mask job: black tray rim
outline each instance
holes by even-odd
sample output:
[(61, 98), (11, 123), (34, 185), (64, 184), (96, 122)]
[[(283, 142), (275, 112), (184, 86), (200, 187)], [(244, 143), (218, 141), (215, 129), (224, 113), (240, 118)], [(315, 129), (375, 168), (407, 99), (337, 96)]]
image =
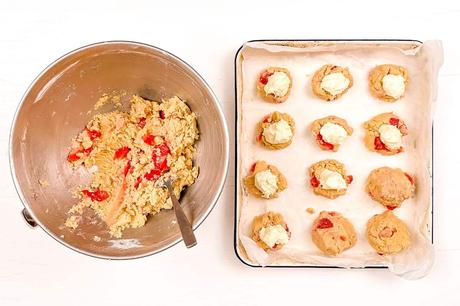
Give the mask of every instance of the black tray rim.
[[(237, 192), (238, 176), (237, 178), (238, 161), (237, 157), (238, 151), (238, 139), (237, 127), (238, 123), (237, 82), (237, 72), (238, 56), (243, 47), (248, 43), (257, 42), (340, 42), (380, 42), (384, 43), (391, 42), (418, 43), (422, 45), (424, 43), (420, 40), (414, 39), (255, 39), (244, 42), (236, 51), (234, 59), (234, 84), (235, 106), (234, 110), (235, 120), (234, 124), (235, 132), (234, 154), (235, 158), (234, 181), (235, 185), (234, 196), (234, 233), (233, 246), (234, 252), (239, 261), (246, 266), (253, 268), (276, 268), (274, 269), (285, 268), (291, 269), (294, 268), (316, 268), (339, 269), (388, 269), (388, 266), (371, 266), (344, 268), (344, 267), (329, 265), (267, 265), (269, 266), (254, 265), (249, 263), (241, 257), (238, 251), (237, 215), (237, 208), (238, 204), (237, 199)], [(431, 244), (434, 245), (434, 161), (434, 121), (432, 121), (432, 135), (431, 140), (432, 144), (431, 151), (431, 230)]]

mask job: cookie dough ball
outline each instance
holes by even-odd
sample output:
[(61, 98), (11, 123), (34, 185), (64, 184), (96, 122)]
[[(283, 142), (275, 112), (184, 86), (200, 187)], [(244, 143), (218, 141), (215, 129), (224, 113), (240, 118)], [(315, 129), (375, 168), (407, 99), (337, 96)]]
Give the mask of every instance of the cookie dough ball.
[(389, 102), (394, 102), (399, 99), (404, 95), (407, 86), (408, 80), (408, 76), (407, 72), (405, 68), (397, 65), (386, 64), (377, 66), (370, 72), (369, 81), (369, 85), (371, 93), (378, 98), (384, 101)]
[(290, 74), (288, 70), (284, 68), (278, 67), (270, 67), (265, 70), (259, 74), (256, 86), (260, 96), (265, 100), (269, 102), (276, 103), (280, 103), (286, 101), (289, 96), (292, 85), (292, 79)]
[(375, 215), (368, 221), (367, 225), (366, 234), (370, 245), (381, 255), (386, 255), (398, 253), (409, 247), (410, 243), (410, 236), (409, 231), (406, 225), (390, 211), (385, 211), (384, 213)]
[(278, 250), (282, 248), (289, 241), (291, 234), (288, 227), (283, 218), (281, 214), (270, 211), (262, 215), (255, 217), (252, 224), (252, 239), (262, 248), (266, 251), (273, 250)]
[(332, 212), (322, 211), (318, 217), (313, 223), (311, 234), (314, 244), (325, 254), (334, 256), (354, 246), (357, 240), (357, 236), (353, 225), (344, 217), (340, 213)]
[(266, 147), (270, 149), (281, 149), (286, 147), (290, 145), (295, 131), (295, 124), (293, 118), (289, 114), (277, 112), (275, 112), (266, 116), (265, 116), (263, 120), (259, 122), (256, 131), (257, 135), (256, 139)]
[(352, 135), (353, 129), (348, 125), (347, 121), (341, 118), (334, 116), (329, 116), (316, 120), (311, 124), (310, 129), (317, 142), (321, 149), (326, 150), (337, 151), (342, 143), (343, 143), (348, 136)]
[(315, 163), (309, 168), (310, 184), (312, 187), (315, 194), (323, 196), (327, 198), (334, 199), (345, 194), (349, 184), (352, 182), (353, 178), (351, 175), (347, 175), (344, 165), (336, 160), (328, 159)]
[(366, 130), (364, 141), (366, 146), (369, 150), (377, 152), (383, 155), (392, 155), (400, 153), (404, 151), (402, 140), (403, 136), (408, 135), (408, 130), (403, 120), (393, 113), (383, 113), (376, 116), (364, 123), (364, 127)]
[(402, 202), (414, 195), (415, 187), (414, 178), (400, 169), (398, 168), (381, 167), (373, 170), (368, 176), (366, 184), (366, 192), (375, 200), (390, 210), (394, 209), (401, 206)]
[(287, 186), (287, 182), (283, 174), (274, 166), (270, 165), (263, 161), (256, 161), (251, 168), (248, 176), (244, 180), (244, 184), (247, 191), (257, 197), (268, 199), (272, 199), (277, 197), (279, 192), (283, 191)]
[(312, 89), (315, 95), (322, 99), (327, 101), (331, 101), (337, 99), (345, 93), (348, 89), (352, 87), (353, 83), (353, 79), (347, 67), (346, 68), (334, 65), (329, 64), (323, 66), (318, 70), (314, 73), (312, 80)]

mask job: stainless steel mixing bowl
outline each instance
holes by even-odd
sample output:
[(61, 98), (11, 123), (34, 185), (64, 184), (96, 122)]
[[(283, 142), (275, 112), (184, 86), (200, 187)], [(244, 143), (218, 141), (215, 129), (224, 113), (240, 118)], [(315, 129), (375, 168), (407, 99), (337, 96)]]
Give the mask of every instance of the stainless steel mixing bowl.
[[(198, 227), (212, 210), (222, 190), (228, 168), (229, 148), (229, 139), (225, 120), (217, 99), (210, 88), (199, 74), (183, 61), (171, 54), (158, 48), (140, 43), (115, 41), (94, 44), (76, 50), (60, 58), (43, 71), (32, 84), (23, 97), (12, 124), (9, 154), (13, 179), (19, 195), (25, 207), (24, 214), (30, 225), (37, 224), (56, 240), (76, 251), (101, 258), (117, 259), (134, 258), (153, 254), (174, 245), (182, 239), (172, 210), (163, 211), (149, 219), (144, 228), (126, 230), (121, 240), (110, 237), (104, 224), (89, 211), (84, 213), (81, 224), (75, 231), (71, 231), (63, 225), (66, 219), (66, 212), (76, 202), (70, 191), (74, 186), (88, 182), (89, 176), (84, 170), (73, 171), (66, 162), (70, 141), (94, 114), (93, 107), (97, 99), (104, 93), (123, 90), (127, 93), (127, 99), (132, 94), (138, 94), (159, 100), (176, 95), (185, 99), (193, 111), (197, 114), (201, 137), (197, 145), (196, 163), (200, 168), (200, 174), (195, 184), (186, 190), (181, 201), (185, 211), (194, 228)], [(49, 187), (43, 186), (38, 180), (48, 181)], [(108, 111), (107, 106), (100, 111)]]

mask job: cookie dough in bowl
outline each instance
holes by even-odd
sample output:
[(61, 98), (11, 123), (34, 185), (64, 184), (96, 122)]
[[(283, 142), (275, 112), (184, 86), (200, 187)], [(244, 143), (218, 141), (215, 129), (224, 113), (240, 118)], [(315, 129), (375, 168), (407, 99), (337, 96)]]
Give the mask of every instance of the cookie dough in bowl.
[(252, 224), (252, 239), (256, 242), (258, 246), (262, 248), (266, 251), (275, 251), (280, 249), (286, 244), (287, 244), (291, 236), (291, 234), (287, 225), (284, 220), (283, 216), (281, 214), (270, 211), (262, 215), (255, 217)]
[(335, 256), (352, 247), (357, 243), (357, 235), (353, 226), (350, 221), (337, 212), (331, 211), (322, 211), (314, 221), (312, 226), (311, 233), (312, 239), (315, 245), (326, 255)]
[(389, 112), (380, 114), (365, 122), (363, 126), (366, 131), (364, 141), (367, 148), (372, 151), (385, 155), (392, 155), (400, 153), (404, 151), (403, 142), (403, 136), (408, 135), (408, 129), (404, 122), (400, 117), (393, 113)]
[(375, 215), (369, 220), (367, 224), (366, 234), (370, 245), (381, 255), (388, 255), (398, 253), (408, 248), (410, 244), (410, 236), (409, 231), (404, 222), (397, 217), (390, 211), (386, 210), (384, 213)]
[(87, 170), (93, 169), (90, 184), (77, 187), (75, 192), (79, 200), (69, 211), (70, 219), (81, 215), (85, 208), (90, 208), (108, 225), (111, 236), (120, 238), (125, 229), (143, 227), (147, 221), (147, 216), (156, 214), (163, 209), (172, 209), (172, 203), (164, 186), (157, 186), (157, 182), (174, 176), (172, 186), (178, 199), (183, 190), (194, 183), (198, 176), (198, 168), (193, 162), (195, 144), (199, 137), (196, 116), (183, 100), (177, 97), (173, 97), (162, 102), (150, 101), (135, 95), (130, 98), (130, 112), (116, 111), (96, 115), (87, 123), (85, 128), (72, 142), (72, 148), (67, 157), (68, 162), (76, 169), (83, 165)]
[(263, 120), (258, 123), (256, 131), (257, 135), (256, 140), (261, 143), (267, 148), (272, 149), (281, 149), (286, 147), (290, 145), (295, 131), (295, 123), (293, 119), (290, 115), (286, 113), (275, 112), (266, 116), (265, 116)]
[(347, 174), (345, 167), (341, 162), (331, 159), (323, 160), (312, 165), (309, 169), (309, 184), (313, 189), (314, 193), (330, 199), (334, 199), (346, 193), (348, 186), (353, 180), (352, 176)]
[(376, 66), (370, 73), (369, 78), (369, 86), (370, 90), (373, 95), (381, 100), (388, 102), (394, 102), (402, 97), (405, 93), (408, 82), (408, 74), (405, 68), (401, 66), (389, 64)]
[(321, 149), (326, 150), (330, 150), (336, 152), (339, 148), (341, 144), (345, 141), (347, 137), (352, 135), (353, 129), (348, 125), (347, 121), (341, 118), (334, 116), (328, 116), (323, 118), (315, 120), (310, 127), (311, 133), (312, 133)]
[(252, 166), (248, 175), (244, 179), (244, 184), (247, 191), (251, 194), (255, 196), (260, 198), (271, 199), (278, 197), (278, 193), (284, 190), (287, 186), (287, 182), (284, 176), (275, 166), (267, 164), (265, 161), (256, 161)]
[(402, 170), (398, 168), (382, 167), (373, 170), (368, 176), (366, 184), (366, 191), (371, 197), (373, 199), (381, 204), (390, 210), (400, 207), (405, 200), (413, 196), (415, 189), (415, 182), (413, 177)]
[(281, 103), (287, 100), (289, 96), (291, 90), (292, 84), (292, 79), (289, 70), (285, 68), (279, 67), (269, 67), (260, 73), (257, 80), (256, 87), (258, 91), (260, 96), (266, 101), (273, 103)]
[(349, 88), (351, 88), (353, 84), (353, 80), (352, 76), (347, 68), (329, 64), (323, 66), (318, 70), (314, 74), (311, 82), (312, 88), (313, 93), (318, 97), (326, 101), (331, 101), (337, 99), (347, 92)]

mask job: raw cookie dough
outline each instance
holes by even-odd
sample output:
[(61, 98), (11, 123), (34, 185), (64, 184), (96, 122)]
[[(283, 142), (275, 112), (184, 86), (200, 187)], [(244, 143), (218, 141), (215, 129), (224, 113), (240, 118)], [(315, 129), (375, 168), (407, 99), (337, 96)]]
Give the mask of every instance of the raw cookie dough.
[(352, 135), (353, 129), (348, 125), (347, 121), (341, 118), (334, 116), (328, 116), (323, 118), (315, 120), (310, 127), (311, 133), (312, 133), (321, 149), (326, 150), (331, 150), (335, 152), (339, 149), (340, 145), (344, 141), (346, 137)]
[(366, 184), (366, 192), (375, 200), (390, 210), (400, 207), (403, 201), (409, 198), (414, 194), (415, 188), (414, 178), (400, 169), (398, 168), (381, 167), (373, 170), (368, 176)]
[(256, 85), (258, 91), (260, 96), (265, 100), (269, 102), (276, 103), (280, 103), (286, 101), (289, 96), (291, 90), (292, 84), (292, 78), (288, 69), (280, 67), (269, 67), (259, 74)]
[(270, 211), (262, 215), (255, 217), (252, 224), (252, 239), (256, 242), (258, 246), (262, 248), (266, 251), (272, 250), (273, 251), (281, 249), (288, 241), (291, 235), (290, 231), (281, 214)]
[(329, 64), (323, 66), (318, 70), (314, 73), (311, 84), (314, 94), (320, 98), (327, 101), (331, 101), (337, 99), (347, 92), (348, 89), (352, 87), (353, 83), (353, 79), (347, 67), (346, 68), (334, 65)]
[(286, 147), (290, 145), (295, 131), (295, 123), (293, 119), (290, 115), (286, 113), (275, 112), (266, 116), (265, 116), (263, 120), (259, 122), (256, 131), (257, 135), (256, 140), (261, 143), (266, 147), (270, 149), (281, 149)]
[(309, 183), (312, 187), (315, 194), (323, 196), (330, 199), (334, 199), (346, 193), (348, 185), (352, 182), (353, 178), (351, 175), (347, 175), (345, 167), (343, 164), (335, 160), (327, 159), (328, 160), (323, 160), (312, 165), (309, 169), (310, 180)]
[(172, 209), (172, 203), (165, 188), (157, 187), (156, 182), (172, 175), (177, 178), (173, 184), (174, 192), (178, 197), (183, 189), (193, 184), (198, 175), (198, 167), (193, 164), (193, 157), (195, 150), (195, 144), (199, 137), (196, 116), (183, 100), (177, 97), (173, 97), (162, 102), (150, 101), (135, 95), (131, 99), (130, 109), (126, 112), (121, 110), (95, 115), (72, 142), (72, 148), (66, 159), (73, 168), (83, 166), (92, 173), (91, 182), (85, 186), (77, 186), (75, 193), (79, 200), (69, 211), (69, 224), (74, 225), (71, 221), (74, 215), (81, 215), (84, 208), (91, 208), (107, 225), (112, 236), (121, 237), (124, 229), (142, 227), (147, 221), (147, 216), (156, 214), (163, 209)]
[(272, 199), (277, 197), (279, 192), (283, 191), (287, 186), (287, 182), (284, 176), (275, 166), (267, 164), (265, 161), (257, 161), (251, 167), (249, 175), (244, 178), (244, 184), (247, 191), (257, 197), (261, 198)]
[(365, 144), (368, 149), (372, 151), (377, 152), (383, 155), (392, 155), (400, 153), (404, 151), (404, 147), (402, 145), (402, 137), (408, 134), (408, 130), (403, 120), (393, 113), (389, 112), (390, 113), (383, 113), (376, 116), (364, 123), (363, 127), (365, 128), (366, 132), (364, 139)]
[(368, 221), (367, 225), (366, 234), (370, 245), (381, 255), (386, 255), (398, 253), (410, 246), (410, 235), (407, 227), (404, 222), (395, 216), (392, 212), (387, 210), (384, 213), (375, 215)]
[(405, 68), (400, 66), (389, 64), (376, 66), (370, 73), (369, 78), (369, 87), (372, 94), (378, 98), (384, 101), (389, 102), (394, 102), (399, 99), (404, 95), (408, 82), (408, 76), (407, 72)]
[(357, 236), (354, 228), (350, 221), (337, 212), (332, 212), (322, 211), (318, 217), (313, 223), (311, 234), (313, 242), (324, 254), (334, 256), (354, 246), (357, 241)]

